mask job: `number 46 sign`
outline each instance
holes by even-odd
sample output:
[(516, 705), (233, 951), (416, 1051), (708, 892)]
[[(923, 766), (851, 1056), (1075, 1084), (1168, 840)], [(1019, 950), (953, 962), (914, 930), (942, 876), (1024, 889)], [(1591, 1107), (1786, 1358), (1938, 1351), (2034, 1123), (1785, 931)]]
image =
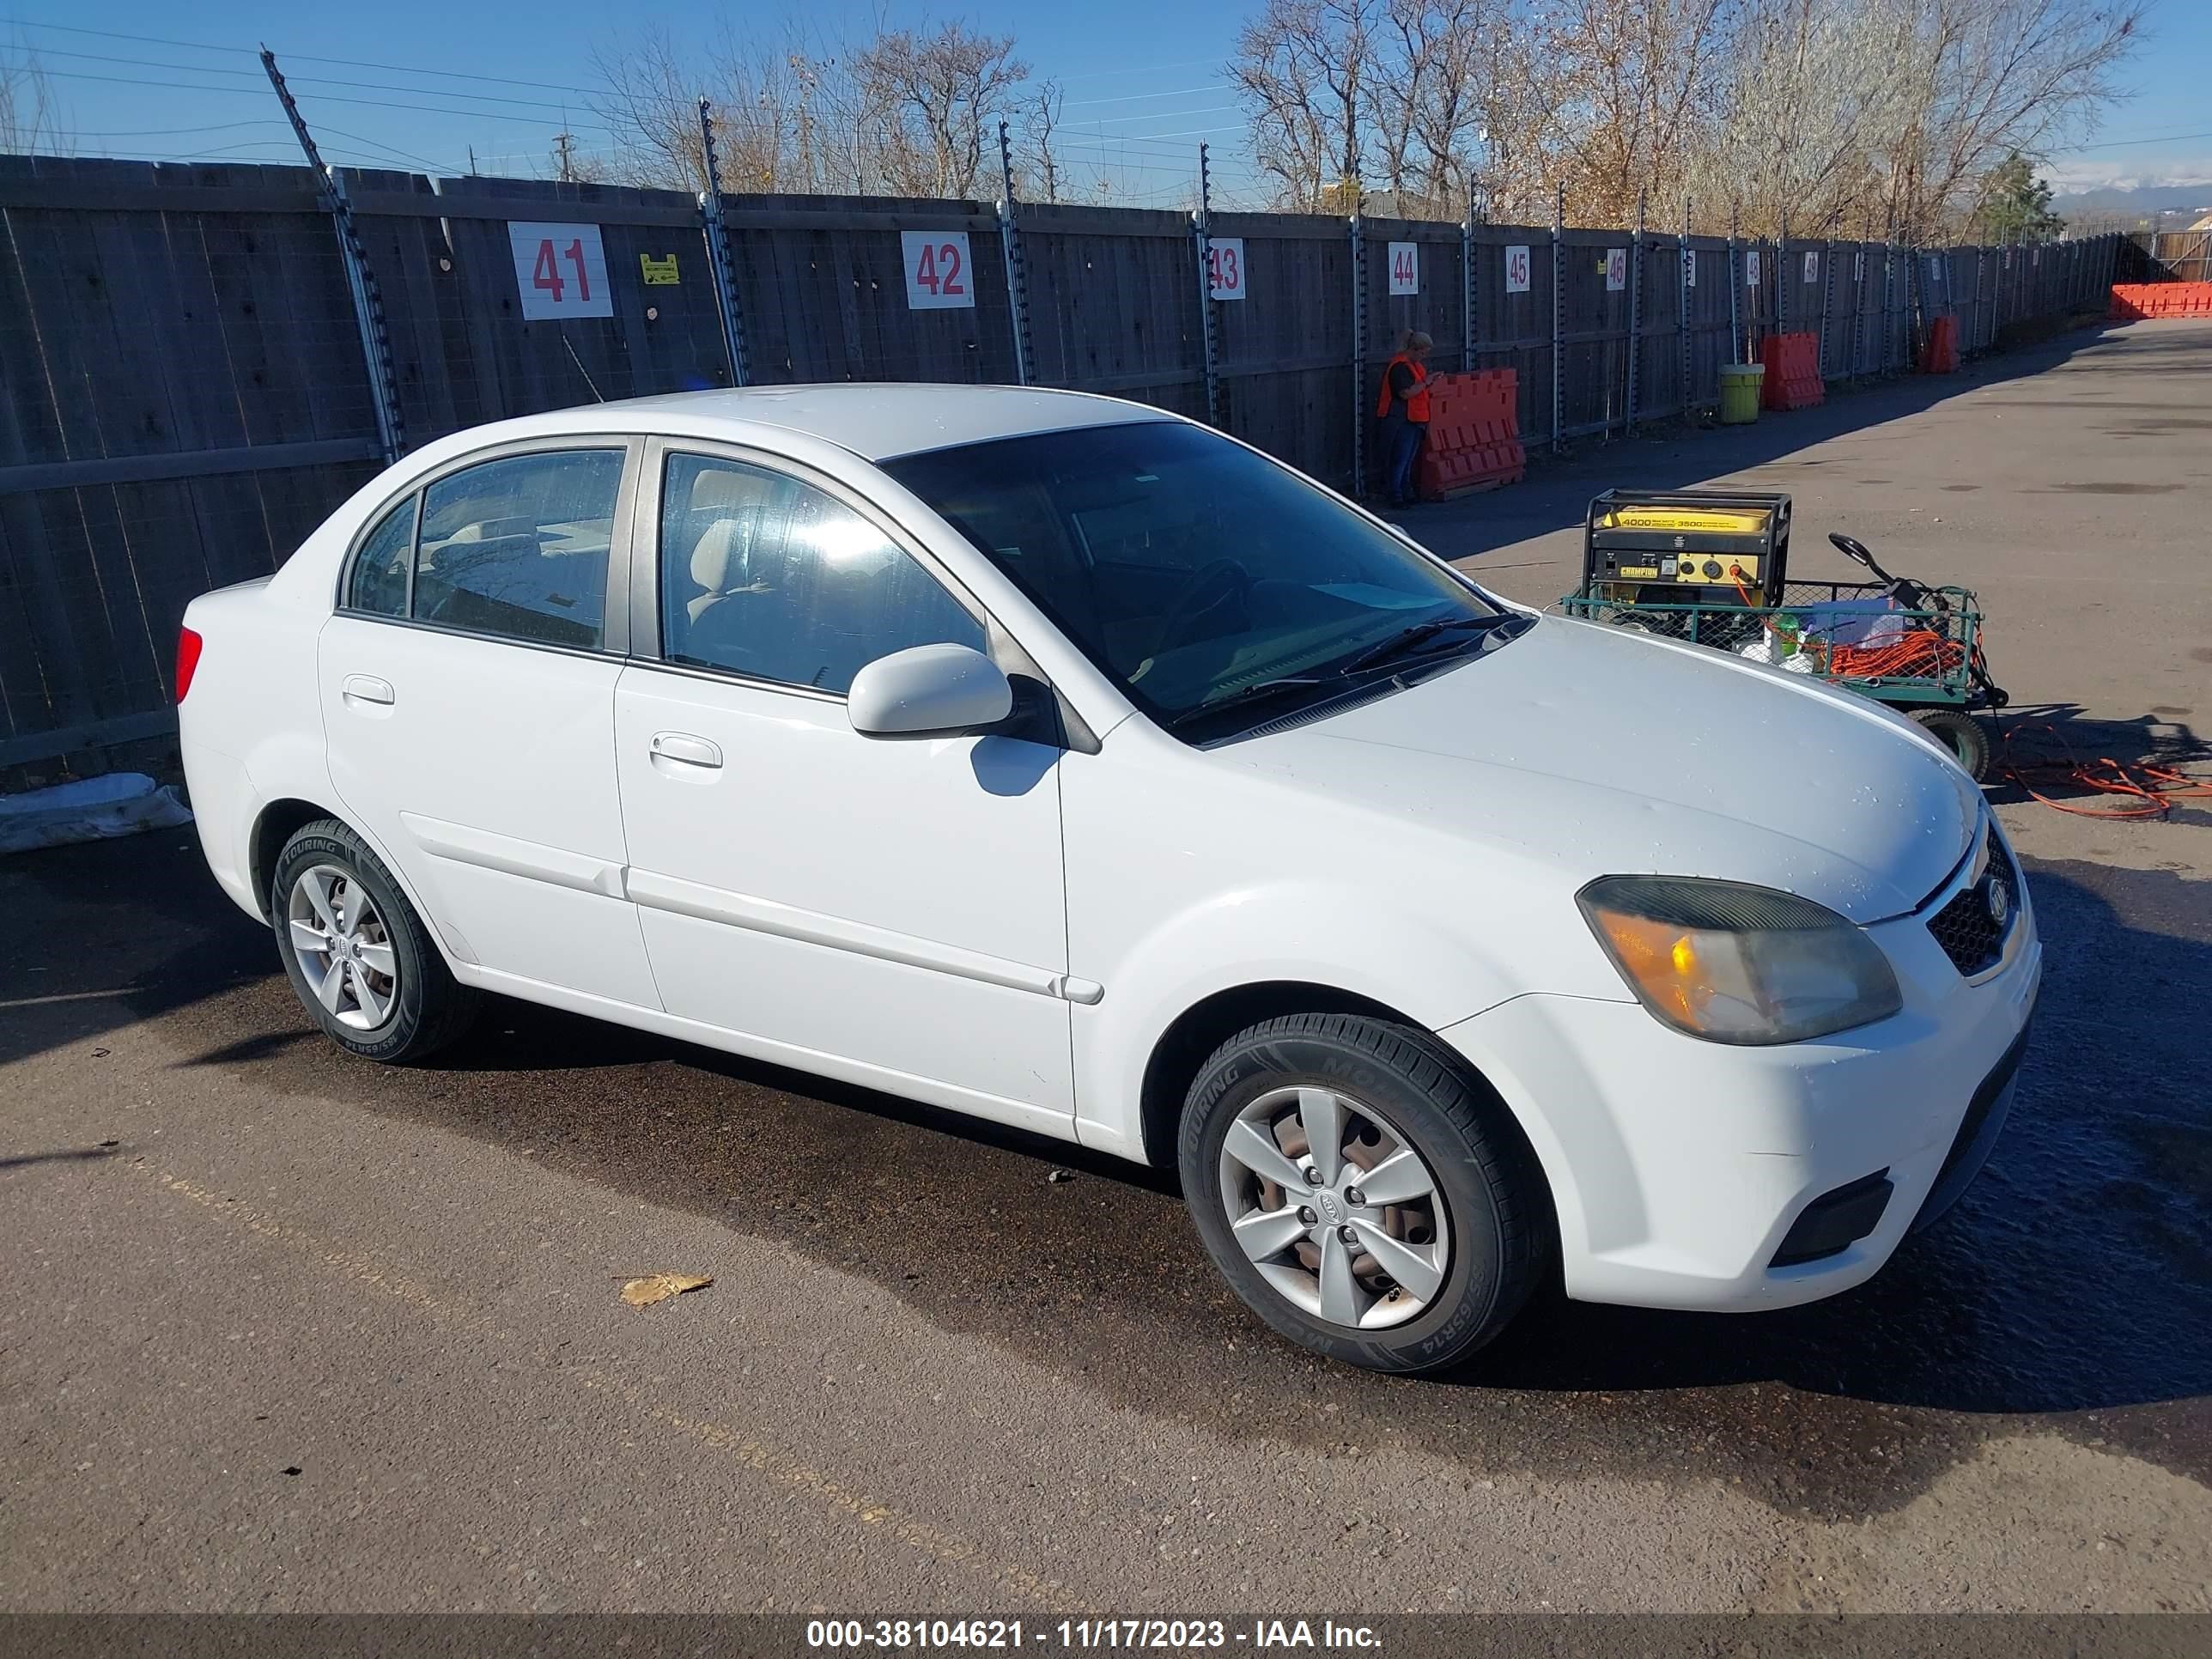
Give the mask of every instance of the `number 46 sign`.
[(587, 224), (509, 222), (510, 242), (524, 319), (553, 320), (577, 317), (612, 317), (611, 296), (599, 226)]

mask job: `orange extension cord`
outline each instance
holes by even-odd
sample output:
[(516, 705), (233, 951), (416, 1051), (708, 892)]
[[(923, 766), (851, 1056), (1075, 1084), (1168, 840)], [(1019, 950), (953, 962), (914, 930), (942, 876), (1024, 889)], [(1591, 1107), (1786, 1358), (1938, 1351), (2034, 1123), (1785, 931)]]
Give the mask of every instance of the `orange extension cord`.
[[(2212, 798), (2212, 781), (2145, 762), (2129, 763), (2107, 756), (2079, 758), (2057, 728), (2045, 722), (2021, 728), (2000, 722), (1999, 767), (2002, 775), (2045, 806), (2072, 815), (2116, 820), (2165, 819), (2182, 798)], [(1841, 679), (1940, 678), (1967, 662), (1966, 647), (1929, 629), (1910, 629), (1876, 646), (1823, 646), (1797, 642), (1832, 677)], [(2063, 757), (2015, 758), (2012, 750), (2013, 738), (2021, 730), (2047, 732), (2063, 752)], [(2100, 811), (2055, 799), (2045, 790), (2065, 787), (2122, 798), (2124, 804)], [(1747, 607), (1755, 604), (1748, 587), (1740, 580), (1735, 584)], [(1977, 645), (1972, 666), (1984, 682), (1987, 678)], [(1765, 618), (1765, 629), (1778, 640), (1783, 637), (1771, 618)]]
[[(2170, 815), (2175, 800), (2186, 798), (2212, 798), (2212, 781), (2145, 762), (2128, 763), (2106, 756), (2079, 758), (2057, 727), (2044, 722), (2024, 727), (2001, 724), (2000, 761), (2002, 774), (2037, 801), (2057, 811), (2079, 816), (2119, 820), (2164, 819)], [(2012, 751), (2012, 738), (2021, 730), (2047, 732), (2063, 752), (2063, 758), (2015, 759)], [(2048, 787), (2070, 787), (2094, 793), (2122, 797), (2124, 804), (2106, 810), (2097, 810), (2055, 799), (2037, 787), (2039, 782)]]

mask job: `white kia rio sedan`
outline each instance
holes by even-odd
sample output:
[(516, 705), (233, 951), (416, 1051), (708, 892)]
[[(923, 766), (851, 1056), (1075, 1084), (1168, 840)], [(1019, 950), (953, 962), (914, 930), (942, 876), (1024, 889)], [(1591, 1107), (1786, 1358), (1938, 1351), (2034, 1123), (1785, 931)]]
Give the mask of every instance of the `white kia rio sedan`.
[(337, 512), (275, 576), (201, 597), (187, 611), (177, 676), (185, 763), (208, 862), (238, 904), (267, 922), (306, 1010), (347, 1049), (395, 1062), (431, 1055), (492, 991), (823, 1074), (1176, 1170), (1206, 1249), (1241, 1296), (1279, 1332), (1345, 1361), (1401, 1372), (1446, 1366), (1495, 1334), (1549, 1273), (1575, 1298), (1668, 1308), (1759, 1310), (1805, 1302), (1863, 1282), (1972, 1179), (2005, 1117), (2039, 977), (2040, 951), (2021, 874), (1973, 783), (1937, 746), (1869, 702), (1735, 658), (1513, 607), (1326, 489), (1204, 426), (1111, 399), (1018, 388), (848, 386), (696, 393), (551, 413), (452, 435), (394, 465)]

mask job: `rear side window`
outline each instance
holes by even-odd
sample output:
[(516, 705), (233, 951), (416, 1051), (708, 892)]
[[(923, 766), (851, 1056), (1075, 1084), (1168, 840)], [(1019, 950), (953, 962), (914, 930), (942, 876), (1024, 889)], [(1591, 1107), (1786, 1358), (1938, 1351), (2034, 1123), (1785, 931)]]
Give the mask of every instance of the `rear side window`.
[(592, 648), (603, 644), (608, 562), (625, 451), (564, 450), (502, 458), (453, 473), (429, 485), (422, 494), (411, 614), (416, 619), (499, 637)]
[(396, 618), (406, 616), (409, 569), (413, 549), (417, 495), (410, 495), (389, 510), (362, 544), (356, 557), (345, 602), (347, 609)]
[(843, 694), (861, 666), (913, 645), (948, 642), (986, 649), (985, 629), (939, 581), (869, 520), (808, 483), (765, 469), (703, 456), (677, 454), (669, 457), (664, 478), (660, 554), (663, 655), (667, 660), (731, 671), (759, 679)]

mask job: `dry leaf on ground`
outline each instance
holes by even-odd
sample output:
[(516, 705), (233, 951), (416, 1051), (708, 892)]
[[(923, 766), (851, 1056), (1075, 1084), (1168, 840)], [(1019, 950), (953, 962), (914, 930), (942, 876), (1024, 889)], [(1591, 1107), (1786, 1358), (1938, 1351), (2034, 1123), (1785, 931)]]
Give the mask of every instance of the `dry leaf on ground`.
[(704, 1288), (714, 1282), (711, 1276), (698, 1276), (672, 1273), (662, 1273), (629, 1280), (623, 1285), (621, 1294), (623, 1300), (633, 1307), (646, 1307), (684, 1293)]

